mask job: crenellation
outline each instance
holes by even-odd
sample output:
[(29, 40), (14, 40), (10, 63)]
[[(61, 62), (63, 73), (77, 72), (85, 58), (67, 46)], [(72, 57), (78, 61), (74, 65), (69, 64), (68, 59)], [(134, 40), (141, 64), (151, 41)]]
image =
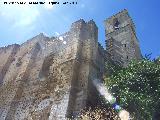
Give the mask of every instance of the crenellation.
[(81, 19), (77, 21), (73, 23), (72, 22), (71, 29), (74, 28), (78, 29), (76, 28), (79, 26), (80, 27), (82, 25), (87, 23), (82, 19)]

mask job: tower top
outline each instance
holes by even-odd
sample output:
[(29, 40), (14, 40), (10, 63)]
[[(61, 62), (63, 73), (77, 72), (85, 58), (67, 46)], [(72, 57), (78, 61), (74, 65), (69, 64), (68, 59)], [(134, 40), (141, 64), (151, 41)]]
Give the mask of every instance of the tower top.
[(107, 34), (112, 32), (119, 28), (122, 28), (128, 25), (129, 25), (135, 29), (135, 26), (127, 10), (125, 9), (116, 14), (108, 18), (104, 21), (105, 23), (105, 27), (107, 28), (104, 28), (108, 31), (106, 32)]
[(114, 18), (112, 17), (117, 17), (124, 14), (129, 14), (127, 9), (124, 9), (119, 12), (113, 15), (106, 19), (107, 20)]

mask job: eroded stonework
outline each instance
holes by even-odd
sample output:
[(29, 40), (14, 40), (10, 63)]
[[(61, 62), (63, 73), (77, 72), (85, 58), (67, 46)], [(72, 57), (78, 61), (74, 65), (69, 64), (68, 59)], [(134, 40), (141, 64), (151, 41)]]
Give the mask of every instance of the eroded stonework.
[(141, 55), (138, 42), (136, 37), (133, 23), (126, 10), (125, 10), (108, 19), (105, 23), (107, 44), (107, 51), (104, 50), (102, 46), (98, 42), (98, 29), (93, 20), (86, 22), (82, 19), (72, 24), (69, 31), (57, 37), (53, 37), (49, 38), (42, 34), (42, 33), (29, 40), (21, 45), (14, 44), (7, 47), (0, 48), (0, 116), (0, 120), (65, 120), (68, 118), (72, 118), (77, 117), (82, 109), (99, 104), (99, 100), (98, 93), (92, 82), (95, 79), (102, 79), (104, 71), (105, 62), (117, 62), (124, 66), (128, 64), (131, 59), (140, 59)]
[(0, 66), (0, 102), (0, 120), (64, 120), (68, 117), (76, 117), (80, 111), (86, 107), (88, 103), (93, 104), (91, 99), (95, 99), (94, 91), (91, 81), (94, 78), (101, 78), (104, 70), (104, 51), (98, 42), (98, 29), (93, 21), (86, 22), (82, 19), (72, 24), (70, 31), (58, 37), (54, 37), (50, 38), (45, 36), (42, 33), (21, 45), (13, 45), (6, 47), (0, 49), (0, 59), (1, 57)]
[(140, 50), (139, 43), (138, 39), (136, 35), (135, 26), (131, 18), (126, 9), (125, 9), (105, 20), (105, 26), (106, 32), (105, 30), (106, 38), (106, 50), (108, 54), (109, 58), (111, 58), (113, 62), (122, 66), (125, 67), (128, 65), (130, 61), (134, 59), (139, 60), (142, 58), (142, 55)]

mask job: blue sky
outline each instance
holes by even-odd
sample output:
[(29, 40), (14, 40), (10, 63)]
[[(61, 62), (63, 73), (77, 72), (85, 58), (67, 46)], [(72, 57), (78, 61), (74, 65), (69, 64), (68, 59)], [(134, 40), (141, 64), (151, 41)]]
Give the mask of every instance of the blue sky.
[[(135, 24), (136, 28), (137, 36), (139, 40), (141, 49), (143, 55), (146, 54), (152, 53), (152, 58), (160, 55), (160, 12), (159, 14), (160, 9), (159, 4), (160, 6), (160, 0), (69, 0), (68, 2), (72, 1), (76, 1), (79, 3), (76, 5), (57, 5), (51, 6), (45, 5), (47, 6), (41, 5), (30, 6), (18, 5), (3, 5), (2, 2), (5, 1), (10, 1), (8, 0), (0, 0), (0, 46), (4, 46), (16, 43), (20, 44), (42, 32), (43, 32), (49, 36), (54, 36), (58, 33), (60, 34), (68, 31), (71, 24), (81, 18), (87, 21), (93, 19), (96, 23), (99, 29), (99, 41), (104, 47), (105, 45), (104, 20), (109, 17), (118, 12), (124, 9), (127, 9)], [(9, 0), (12, 1), (30, 1), (28, 0)], [(66, 0), (56, 0), (60, 2), (65, 2)], [(38, 0), (41, 1), (53, 1), (51, 0)], [(29, 0), (32, 1), (37, 1), (35, 0)]]

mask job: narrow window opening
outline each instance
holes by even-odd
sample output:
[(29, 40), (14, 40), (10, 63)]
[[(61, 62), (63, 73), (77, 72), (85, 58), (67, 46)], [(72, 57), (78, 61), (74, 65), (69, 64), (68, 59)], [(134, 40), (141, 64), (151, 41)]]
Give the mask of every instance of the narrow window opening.
[(117, 18), (115, 18), (114, 21), (114, 28), (115, 30), (119, 29), (119, 24), (120, 24)]
[(128, 60), (128, 55), (127, 58)]

